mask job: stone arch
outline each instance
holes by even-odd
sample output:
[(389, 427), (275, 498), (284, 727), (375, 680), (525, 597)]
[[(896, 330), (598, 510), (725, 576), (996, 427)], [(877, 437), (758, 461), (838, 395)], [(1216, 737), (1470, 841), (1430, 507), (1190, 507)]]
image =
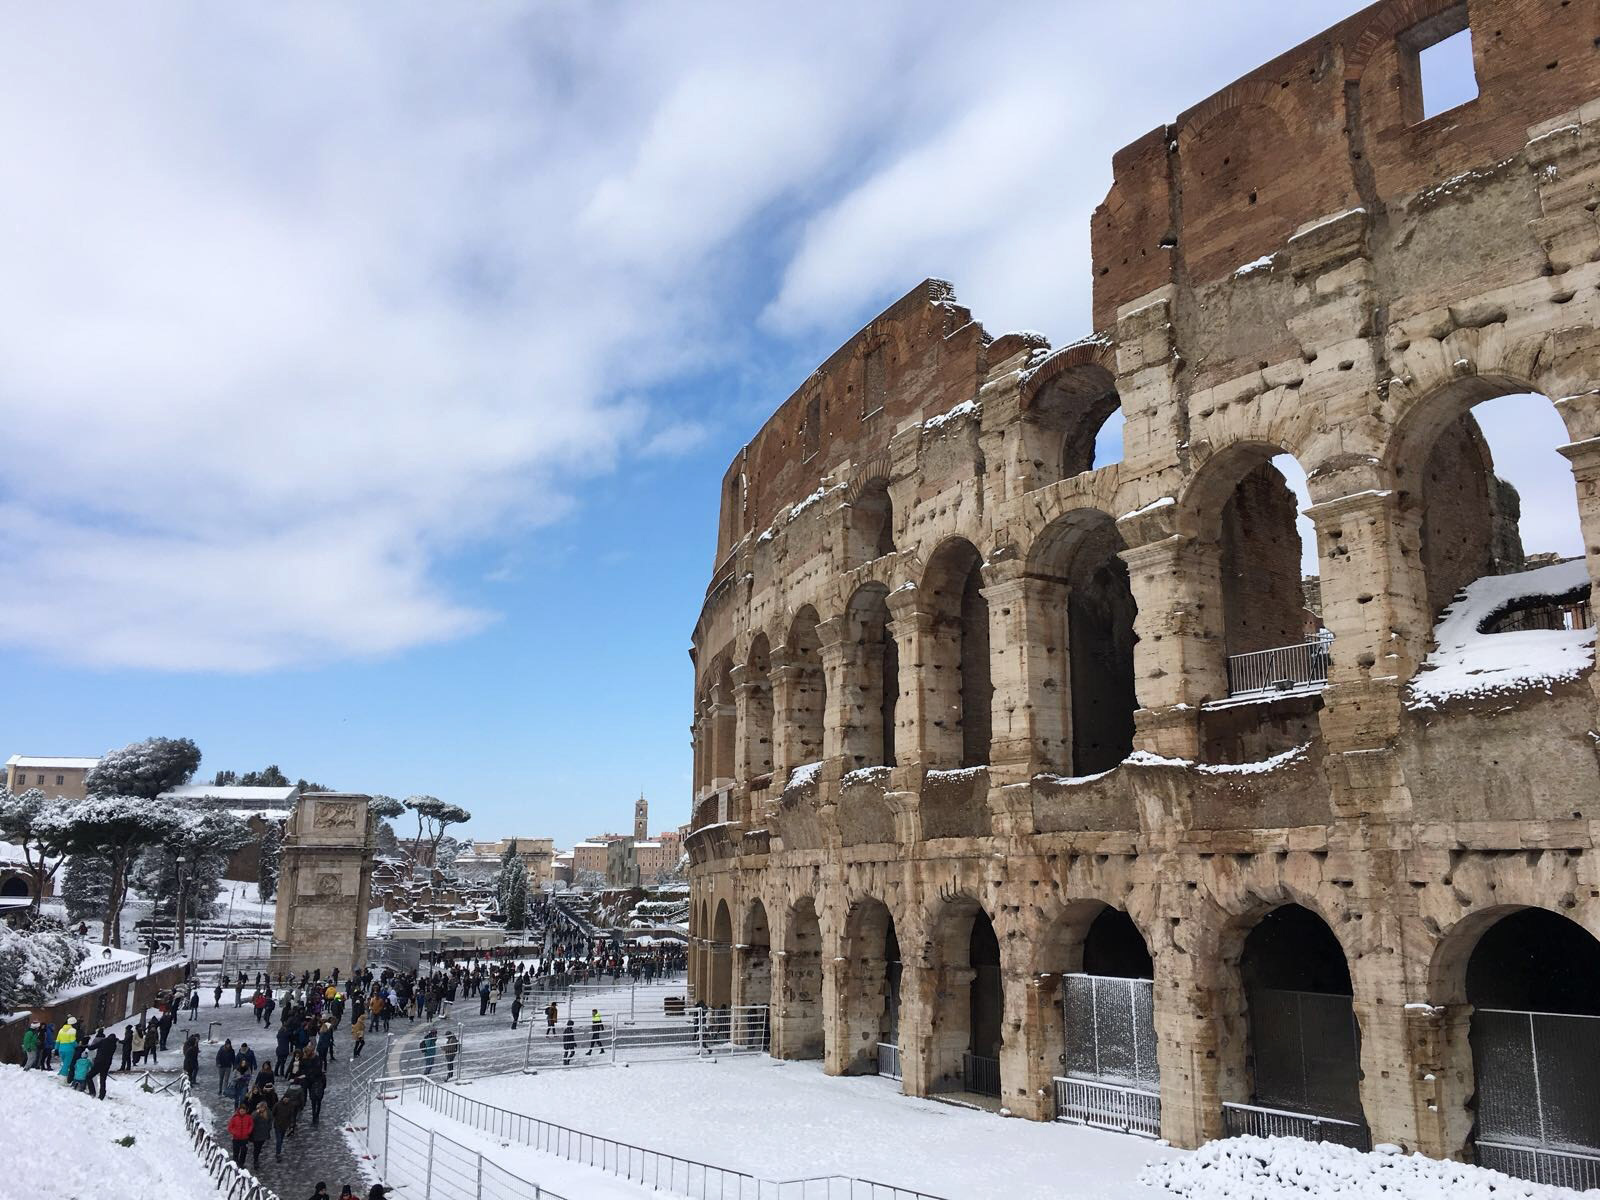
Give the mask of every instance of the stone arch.
[(26, 878), (19, 874), (12, 874), (5, 877), (0, 883), (0, 897), (17, 899), (24, 898), (31, 898), (32, 890)]
[(900, 942), (894, 917), (886, 902), (871, 896), (858, 899), (848, 910), (844, 926), (840, 992), (842, 1051), (842, 1074), (875, 1074), (879, 1068), (878, 1043), (898, 1046), (902, 969)]
[[(754, 1044), (764, 1049), (770, 1045), (770, 1015), (772, 1000), (772, 961), (771, 936), (765, 903), (758, 896), (748, 902), (740, 922), (738, 942), (735, 947), (734, 1002), (741, 1010), (746, 1028), (741, 1031), (748, 1044)], [(758, 1014), (755, 1006), (764, 1006)]]
[(821, 659), (820, 622), (815, 608), (808, 604), (799, 609), (790, 622), (781, 656), (787, 684), (787, 704), (780, 706), (780, 714), (785, 722), (788, 751), (783, 765), (791, 770), (797, 766), (821, 761), (824, 756), (824, 731), (827, 696), (826, 680)]
[(848, 769), (895, 764), (895, 718), (900, 695), (900, 661), (897, 643), (890, 628), (887, 585), (875, 581), (862, 584), (852, 594), (845, 608), (844, 707), (840, 737)]
[(732, 1004), (732, 961), (733, 939), (731, 914), (726, 899), (720, 899), (716, 907), (711, 930), (710, 955), (709, 992), (705, 1000), (712, 1008), (722, 1008)]
[(1064, 348), (1050, 356), (1031, 372), (1018, 400), (1024, 417), (1024, 455), (1049, 467), (1051, 473), (1044, 481), (1069, 478), (1095, 468), (1095, 437), (1110, 418), (1120, 410), (1120, 397), (1116, 389), (1114, 353), (1109, 343), (1097, 341)]
[(1353, 1127), (1329, 1126), (1324, 1135), (1362, 1147), (1367, 1142), (1362, 1104), (1360, 1033), (1354, 1006), (1350, 957), (1334, 926), (1308, 899), (1294, 894), (1283, 903), (1252, 907), (1229, 922), (1221, 935), (1217, 1017), (1233, 1035), (1225, 1041), (1221, 1099), (1347, 1122)]
[(1600, 941), (1591, 928), (1556, 911), (1534, 904), (1511, 903), (1487, 906), (1463, 917), (1439, 939), (1428, 965), (1430, 1016), (1437, 1029), (1439, 1060), (1433, 1073), (1442, 1083), (1436, 1100), (1446, 1131), (1446, 1151), (1484, 1165), (1527, 1174), (1497, 1147), (1506, 1142), (1600, 1155), (1600, 1126), (1591, 1104), (1570, 1102), (1589, 1093), (1594, 1046), (1600, 1045)]
[(1027, 558), (1028, 671), (1034, 747), (1040, 769), (1081, 776), (1111, 769), (1132, 752), (1136, 701), (1134, 677), (1135, 623), (1137, 612), (1126, 565), (1119, 553), (1127, 548), (1113, 518), (1095, 508), (1077, 508), (1056, 519), (1035, 538)]
[(744, 768), (742, 778), (753, 783), (763, 777), (770, 777), (774, 769), (773, 748), (774, 703), (771, 674), (771, 653), (769, 640), (765, 632), (758, 632), (752, 640), (744, 661), (743, 677), (739, 684), (744, 693), (745, 724), (743, 734)]
[(1003, 1095), (1000, 1065), (1003, 1035), (1004, 993), (999, 934), (987, 908), (970, 894), (959, 893), (942, 898), (928, 918), (928, 949), (934, 980), (925, 1074), (932, 1090), (959, 1090)]
[(785, 915), (781, 983), (775, 998), (779, 1006), (774, 1025), (776, 1054), (784, 1059), (815, 1059), (823, 1057), (825, 1046), (824, 1023), (824, 1003), (823, 936), (815, 898), (809, 894), (798, 897)]
[(719, 788), (731, 785), (735, 776), (737, 722), (732, 673), (731, 651), (723, 650), (713, 658), (707, 669), (708, 690), (706, 697), (709, 746), (706, 756), (706, 785)]
[(878, 475), (851, 486), (847, 506), (845, 562), (851, 566), (871, 562), (895, 553), (895, 514), (886, 476)]
[(987, 765), (992, 737), (993, 688), (990, 659), (989, 605), (983, 595), (982, 556), (969, 540), (954, 536), (940, 543), (929, 559), (919, 590), (934, 626), (924, 670), (928, 729), (924, 736), (931, 767), (966, 767)]

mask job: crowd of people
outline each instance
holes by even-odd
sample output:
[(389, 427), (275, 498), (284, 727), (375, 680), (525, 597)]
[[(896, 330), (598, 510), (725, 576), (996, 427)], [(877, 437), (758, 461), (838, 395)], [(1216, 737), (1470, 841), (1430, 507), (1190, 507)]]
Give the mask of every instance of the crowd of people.
[[(76, 1016), (70, 1016), (58, 1027), (49, 1019), (30, 1022), (21, 1039), (25, 1069), (54, 1070), (74, 1089), (95, 1094), (103, 1101), (107, 1093), (107, 1081), (120, 1056), (120, 1073), (143, 1067), (159, 1067), (159, 1054), (169, 1050), (168, 1042), (179, 1012), (187, 1012), (191, 1021), (197, 1011), (197, 990), (184, 983), (157, 993), (155, 1006), (141, 1015), (136, 1023), (126, 1024), (121, 1035), (102, 1025), (86, 1035)], [(197, 1076), (200, 1052), (200, 1034), (192, 1032), (185, 1037), (180, 1047), (182, 1069), (193, 1084)]]

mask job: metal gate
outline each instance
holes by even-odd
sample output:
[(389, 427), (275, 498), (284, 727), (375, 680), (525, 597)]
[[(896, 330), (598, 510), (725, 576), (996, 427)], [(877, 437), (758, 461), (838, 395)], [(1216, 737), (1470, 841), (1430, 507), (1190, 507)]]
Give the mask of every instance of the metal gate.
[(1473, 1013), (1471, 1031), (1477, 1098), (1477, 1157), (1479, 1164), (1539, 1182), (1584, 1189), (1600, 1187), (1600, 1099), (1593, 1085), (1594, 1064), (1600, 1060), (1600, 1017), (1485, 1009)]
[(1064, 978), (1063, 1007), (1066, 1052), (1063, 1057), (1066, 1077), (1054, 1080), (1055, 1114), (1058, 1120), (1158, 1137), (1160, 1125), (1159, 1075), (1153, 1019), (1153, 981), (1146, 979), (1070, 974)]
[(1248, 993), (1249, 1022), (1253, 1055), (1254, 1104), (1293, 1113), (1332, 1118), (1365, 1126), (1359, 1091), (1359, 1032), (1350, 995), (1257, 988)]

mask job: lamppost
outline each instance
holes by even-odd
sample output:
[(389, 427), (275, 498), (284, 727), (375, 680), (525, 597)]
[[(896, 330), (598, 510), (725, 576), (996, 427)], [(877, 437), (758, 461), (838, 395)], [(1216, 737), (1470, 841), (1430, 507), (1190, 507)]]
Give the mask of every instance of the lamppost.
[(185, 938), (185, 891), (187, 881), (185, 877), (185, 867), (187, 860), (185, 856), (179, 855), (176, 860), (178, 888), (176, 926), (176, 930), (174, 942), (175, 949), (181, 952)]

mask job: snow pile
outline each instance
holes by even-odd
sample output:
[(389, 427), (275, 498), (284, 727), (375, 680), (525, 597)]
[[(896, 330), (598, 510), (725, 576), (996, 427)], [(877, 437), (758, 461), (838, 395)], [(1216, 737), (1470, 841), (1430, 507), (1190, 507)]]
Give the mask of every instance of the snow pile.
[(1477, 1166), (1397, 1153), (1365, 1153), (1337, 1145), (1286, 1138), (1241, 1137), (1214, 1141), (1185, 1157), (1152, 1163), (1141, 1176), (1141, 1183), (1193, 1200), (1333, 1200), (1514, 1200), (1568, 1200), (1581, 1194), (1572, 1190), (1529, 1182)]
[(83, 941), (71, 935), (55, 931), (23, 932), (0, 922), (0, 1013), (11, 1012), (43, 1004), (67, 984), (88, 950)]
[[(181, 1105), (172, 1093), (145, 1093), (125, 1076), (113, 1074), (104, 1103), (67, 1087), (54, 1072), (29, 1071), (0, 1065), (0, 1146), (10, 1147), (10, 1173), (0, 1181), (0, 1200), (79, 1200), (88, 1196), (160, 1197), (164, 1200), (216, 1200), (218, 1193), (187, 1138)], [(26, 1155), (23, 1148), (35, 1148), (40, 1154)]]
[(1199, 764), (1195, 768), (1199, 773), (1213, 775), (1245, 775), (1265, 773), (1301, 760), (1307, 757), (1310, 746), (1309, 742), (1260, 760), (1236, 764)]
[(815, 781), (822, 768), (822, 762), (818, 761), (800, 765), (794, 768), (789, 777), (783, 790), (785, 792), (802, 789)]
[(1579, 595), (1590, 583), (1586, 562), (1580, 558), (1515, 574), (1483, 577), (1468, 585), (1443, 614), (1433, 633), (1436, 648), (1427, 658), (1410, 686), (1409, 707), (1426, 710), (1452, 698), (1483, 697), (1572, 680), (1593, 665), (1596, 629), (1482, 632), (1496, 616), (1531, 601)]
[(928, 433), (936, 433), (946, 426), (969, 416), (976, 417), (981, 413), (981, 406), (978, 401), (970, 399), (959, 403), (944, 413), (930, 418), (923, 422), (923, 430)]

